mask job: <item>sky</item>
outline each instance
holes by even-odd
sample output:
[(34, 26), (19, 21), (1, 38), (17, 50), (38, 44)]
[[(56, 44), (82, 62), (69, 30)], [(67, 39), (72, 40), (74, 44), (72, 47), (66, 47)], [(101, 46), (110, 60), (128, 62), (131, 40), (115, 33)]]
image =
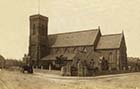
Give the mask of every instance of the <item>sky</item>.
[[(120, 33), (124, 31), (126, 41), (127, 51), (128, 56), (136, 57), (140, 57), (140, 51), (139, 53), (140, 45), (140, 0), (40, 0), (40, 14), (49, 17), (49, 26), (48, 30), (49, 34), (68, 32), (85, 30), (94, 29), (98, 28), (99, 25), (102, 33), (103, 34), (109, 34)], [(38, 14), (38, 7), (39, 5), (38, 0), (0, 0), (0, 50), (0, 54), (4, 56), (5, 58), (22, 59), (23, 55), (28, 53), (29, 37), (29, 16), (31, 15)]]

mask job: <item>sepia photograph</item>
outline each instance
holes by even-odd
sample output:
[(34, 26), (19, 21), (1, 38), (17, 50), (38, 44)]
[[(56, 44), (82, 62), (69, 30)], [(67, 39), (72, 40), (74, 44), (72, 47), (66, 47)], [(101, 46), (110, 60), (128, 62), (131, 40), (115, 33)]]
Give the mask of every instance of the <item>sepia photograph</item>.
[(0, 89), (140, 89), (140, 0), (74, 0), (0, 0)]

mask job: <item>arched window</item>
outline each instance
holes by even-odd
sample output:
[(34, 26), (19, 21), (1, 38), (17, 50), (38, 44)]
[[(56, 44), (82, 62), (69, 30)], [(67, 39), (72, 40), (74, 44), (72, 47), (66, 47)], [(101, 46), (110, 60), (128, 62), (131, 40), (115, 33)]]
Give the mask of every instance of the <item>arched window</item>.
[(113, 61), (113, 56), (112, 52), (109, 53), (109, 58), (111, 64)]
[(78, 48), (74, 47), (73, 52), (74, 53), (76, 53), (76, 49)]
[(46, 35), (46, 32), (45, 25), (42, 24), (41, 27), (41, 35)]
[(64, 53), (66, 53), (67, 49), (66, 47), (64, 50)]
[(33, 35), (35, 35), (35, 24), (33, 24)]

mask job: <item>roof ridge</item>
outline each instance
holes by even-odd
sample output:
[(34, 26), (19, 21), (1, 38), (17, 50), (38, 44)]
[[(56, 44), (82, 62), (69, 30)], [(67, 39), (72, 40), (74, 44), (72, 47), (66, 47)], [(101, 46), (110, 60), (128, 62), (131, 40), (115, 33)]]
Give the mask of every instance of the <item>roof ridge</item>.
[(111, 36), (118, 35), (122, 35), (122, 33), (117, 33), (115, 34), (106, 34), (101, 36), (101, 37), (104, 36)]
[(48, 35), (58, 35), (67, 34), (76, 33), (83, 32), (94, 31), (101, 30), (99, 29), (91, 29), (87, 30), (78, 31), (68, 32), (61, 33), (51, 34)]

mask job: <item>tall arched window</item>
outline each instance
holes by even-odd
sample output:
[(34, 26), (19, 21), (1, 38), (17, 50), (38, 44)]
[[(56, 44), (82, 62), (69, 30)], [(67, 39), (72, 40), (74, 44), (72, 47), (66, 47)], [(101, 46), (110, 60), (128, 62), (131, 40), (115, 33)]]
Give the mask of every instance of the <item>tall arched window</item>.
[(33, 35), (35, 35), (35, 24), (33, 24)]
[(45, 35), (46, 33), (45, 25), (42, 24), (41, 28), (42, 32), (41, 30), (42, 35)]
[(109, 59), (110, 63), (113, 63), (113, 55), (111, 51), (109, 54)]

